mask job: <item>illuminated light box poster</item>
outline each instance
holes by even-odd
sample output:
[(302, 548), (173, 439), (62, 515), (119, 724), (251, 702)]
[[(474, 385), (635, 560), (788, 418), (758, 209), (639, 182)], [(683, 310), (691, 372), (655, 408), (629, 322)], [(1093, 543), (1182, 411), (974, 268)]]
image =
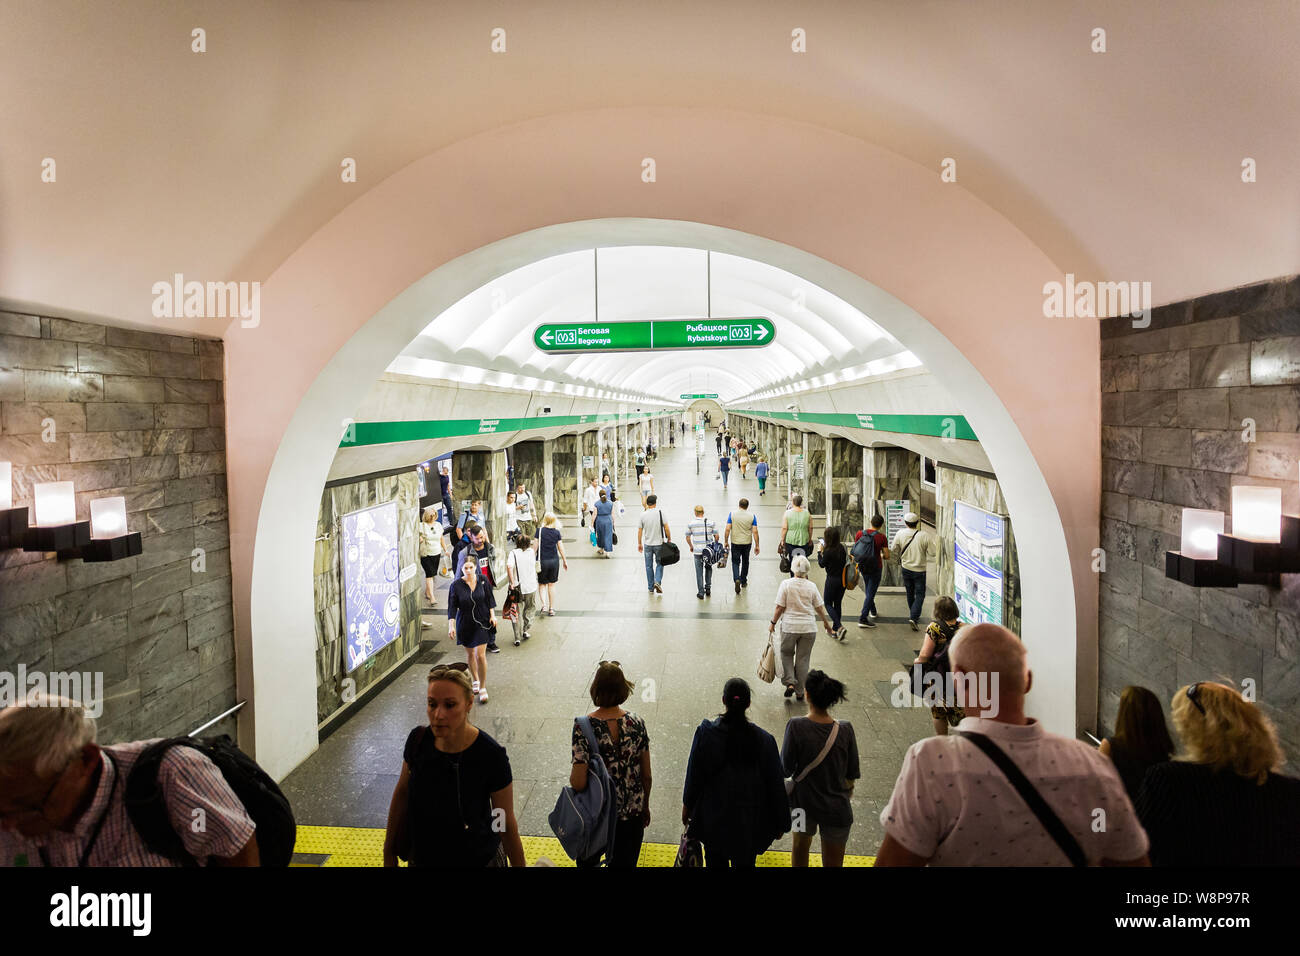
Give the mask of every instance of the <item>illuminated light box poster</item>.
[(342, 519), (343, 551), (342, 555), (345, 608), (347, 671), (351, 672), (399, 636), (400, 626), (398, 509), (396, 501), (344, 515)]
[(1005, 519), (960, 501), (954, 501), (955, 530), (954, 541), (955, 594), (962, 621), (972, 623), (990, 622), (1003, 625), (1003, 601), (1005, 530)]

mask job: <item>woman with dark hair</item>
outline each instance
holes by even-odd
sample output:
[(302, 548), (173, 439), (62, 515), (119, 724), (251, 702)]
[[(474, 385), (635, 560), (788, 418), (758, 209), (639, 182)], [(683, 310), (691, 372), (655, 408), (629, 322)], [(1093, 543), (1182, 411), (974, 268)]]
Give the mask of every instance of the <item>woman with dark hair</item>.
[[(601, 661), (590, 687), (590, 697), (596, 708), (588, 715), (601, 757), (614, 782), (617, 818), (613, 850), (604, 854), (609, 866), (616, 868), (636, 868), (645, 831), (650, 822), (649, 798), (652, 780), (648, 735), (644, 720), (621, 707), (635, 687), (626, 677), (618, 661)], [(575, 720), (572, 737), (572, 762), (570, 786), (580, 793), (587, 787), (592, 748), (579, 722)], [(594, 867), (600, 864), (601, 855), (577, 862), (578, 867)]]
[(843, 580), (843, 572), (849, 556), (841, 542), (840, 530), (834, 526), (826, 527), (817, 555), (818, 565), (826, 570), (826, 576), (823, 593), (823, 600), (832, 622), (834, 636), (843, 643), (846, 631), (841, 622), (842, 602), (845, 591)]
[(1171, 704), (1171, 717), (1186, 756), (1152, 766), (1145, 774), (1135, 809), (1150, 840), (1150, 859), (1153, 866), (1300, 866), (1300, 780), (1278, 773), (1286, 759), (1274, 724), (1253, 701), (1246, 700), (1234, 686), (1199, 681), (1176, 691)]
[(744, 680), (734, 677), (726, 682), (723, 693), (724, 713), (712, 720), (704, 720), (696, 730), (686, 770), (683, 798), (682, 818), (692, 838), (702, 841), (707, 866), (753, 868), (757, 856), (790, 829), (790, 813), (779, 753), (773, 735), (749, 722), (745, 714), (751, 702), (750, 688)]
[(495, 637), (497, 623), (494, 610), (496, 603), (492, 589), (486, 578), (478, 574), (478, 566), (474, 560), (465, 560), (462, 566), (462, 574), (449, 589), (448, 618), (449, 640), (466, 649), (468, 670), (472, 680), (472, 692), (478, 696), (479, 703), (486, 703), (489, 699), (486, 683), (486, 649)]
[(831, 707), (847, 699), (843, 684), (819, 670), (811, 670), (806, 679), (808, 713), (806, 717), (794, 717), (787, 723), (781, 753), (785, 775), (794, 779), (790, 806), (803, 815), (793, 834), (792, 867), (807, 867), (813, 837), (820, 829), (823, 867), (842, 867), (853, 818), (851, 800), (855, 780), (860, 777), (859, 758), (853, 726), (847, 721), (837, 721), (828, 714)]
[(614, 505), (605, 491), (601, 490), (599, 494), (599, 500), (595, 507), (594, 531), (597, 539), (597, 555), (603, 557), (610, 557), (614, 546), (613, 542), (614, 526), (613, 517)]
[(1176, 748), (1169, 734), (1160, 702), (1154, 693), (1144, 687), (1126, 686), (1122, 692), (1117, 713), (1114, 734), (1102, 741), (1099, 751), (1113, 762), (1131, 800), (1136, 804), (1142, 780), (1148, 768), (1157, 763), (1171, 760)]
[(506, 749), (469, 721), (474, 695), (466, 663), (434, 666), (428, 674), (426, 703), (428, 723), (412, 730), (406, 741), (402, 770), (390, 804), (383, 852), (384, 866), (397, 866), (399, 854), (413, 866), (480, 867), (526, 866), (525, 856), (513, 808), (513, 779)]

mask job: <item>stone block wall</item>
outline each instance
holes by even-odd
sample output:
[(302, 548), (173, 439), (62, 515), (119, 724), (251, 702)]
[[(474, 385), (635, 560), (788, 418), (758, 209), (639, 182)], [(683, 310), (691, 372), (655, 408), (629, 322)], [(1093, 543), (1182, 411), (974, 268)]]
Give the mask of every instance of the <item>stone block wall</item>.
[(854, 534), (863, 528), (869, 515), (864, 516), (863, 497), (863, 447), (853, 442), (839, 438), (830, 439), (831, 497), (827, 525), (839, 528), (843, 541), (851, 544)]
[[(78, 520), (88, 520), (91, 498), (124, 496), (130, 531), (142, 533), (143, 554), (120, 561), (88, 564), (20, 550), (0, 551), (0, 669), (12, 671), (21, 663), (30, 671), (76, 671), (102, 674), (105, 699), (98, 740), (109, 743), (187, 733), (236, 703), (227, 510), (223, 391), (224, 359), (221, 341), (135, 331), (56, 318), (0, 312), (0, 460), (12, 461), (14, 506), (31, 505), (36, 482), (72, 480), (75, 488)], [(233, 717), (206, 732), (235, 734)]]
[(1111, 731), (1122, 687), (1135, 683), (1153, 690), (1167, 706), (1177, 687), (1199, 680), (1255, 681), (1258, 705), (1276, 724), (1292, 762), (1300, 752), (1300, 575), (1283, 575), (1281, 587), (1192, 588), (1164, 577), (1164, 551), (1178, 549), (1183, 506), (1225, 511), (1231, 532), (1231, 487), (1242, 484), (1280, 487), (1285, 512), (1300, 512), (1297, 461), (1300, 457), (1300, 278), (1290, 277), (1154, 309), (1148, 329), (1134, 329), (1130, 319), (1101, 322), (1102, 460), (1101, 544), (1106, 554), (1106, 571), (1101, 575), (1099, 709), (1102, 731)]
[[(414, 469), (400, 474), (328, 487), (323, 491), (318, 521), (314, 573), (317, 649), (318, 723), (323, 723), (355, 701), (365, 689), (379, 680), (418, 648), (420, 637), (420, 611), (425, 576), (419, 568), (417, 523), (419, 515), (418, 480)], [(346, 669), (345, 615), (341, 564), (342, 520), (343, 515), (391, 501), (398, 502), (399, 564), (403, 569), (415, 564), (418, 573), (399, 584), (401, 635), (350, 673)], [(449, 579), (439, 578), (436, 586), (443, 587)], [(345, 686), (344, 679), (352, 678), (353, 686)]]
[(553, 484), (553, 507), (556, 515), (575, 516), (579, 513), (580, 491), (578, 481), (577, 437), (573, 435), (562, 435), (549, 443), (552, 450)]
[(807, 433), (806, 487), (807, 507), (811, 514), (821, 517), (827, 515), (827, 494), (828, 440), (819, 434)]
[[(870, 498), (875, 512), (885, 516), (884, 500), (907, 500), (913, 503), (913, 510), (917, 509), (921, 491), (919, 455), (904, 448), (878, 448), (872, 450), (874, 461), (872, 487)], [(885, 562), (880, 586), (902, 586), (901, 565), (896, 561)]]

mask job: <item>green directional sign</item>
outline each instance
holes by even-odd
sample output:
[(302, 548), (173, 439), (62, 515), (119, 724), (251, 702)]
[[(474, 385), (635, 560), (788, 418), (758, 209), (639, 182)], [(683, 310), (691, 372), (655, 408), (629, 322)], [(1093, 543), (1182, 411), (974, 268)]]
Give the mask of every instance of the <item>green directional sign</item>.
[(698, 393), (696, 394), (683, 394), (680, 396), (681, 400), (686, 401), (701, 399), (716, 399), (720, 396), (716, 393)]
[(661, 320), (630, 322), (547, 324), (538, 326), (534, 332), (534, 344), (539, 350), (550, 353), (576, 353), (711, 348), (734, 348), (761, 347), (770, 344), (775, 336), (775, 327), (768, 318), (742, 318)]

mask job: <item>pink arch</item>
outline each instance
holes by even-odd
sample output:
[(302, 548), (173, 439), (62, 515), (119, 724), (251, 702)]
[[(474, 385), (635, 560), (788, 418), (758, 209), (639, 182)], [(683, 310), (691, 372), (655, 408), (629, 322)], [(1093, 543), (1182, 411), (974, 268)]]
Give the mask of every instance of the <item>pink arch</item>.
[[(763, 116), (716, 111), (647, 108), (597, 111), (549, 117), (483, 134), (423, 158), (369, 189), (300, 247), (263, 285), (261, 325), (226, 331), (228, 482), (239, 689), (251, 702), (240, 729), (268, 770), (282, 776), (315, 748), (315, 639), (311, 600), (311, 556), (318, 498), (341, 427), (382, 370), (438, 308), (515, 266), (568, 249), (640, 241), (702, 245), (763, 259), (826, 287), (878, 320), (948, 382), (997, 468), (1017, 523), (1025, 592), (1025, 638), (1035, 670), (1036, 712), (1058, 733), (1091, 723), (1095, 708), (1097, 583), (1090, 564), (1097, 543), (1100, 488), (1098, 333), (1092, 322), (1044, 319), (1042, 287), (1063, 272), (1003, 217), (933, 171), (841, 134)], [(655, 160), (656, 182), (642, 181), (643, 158)], [(1076, 635), (1060, 615), (1072, 605)]]

